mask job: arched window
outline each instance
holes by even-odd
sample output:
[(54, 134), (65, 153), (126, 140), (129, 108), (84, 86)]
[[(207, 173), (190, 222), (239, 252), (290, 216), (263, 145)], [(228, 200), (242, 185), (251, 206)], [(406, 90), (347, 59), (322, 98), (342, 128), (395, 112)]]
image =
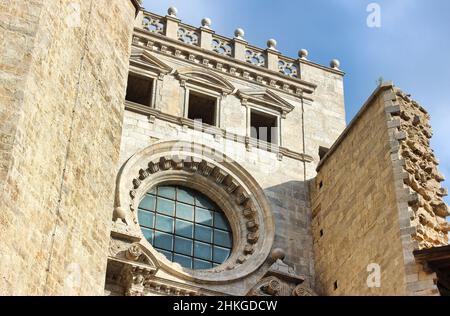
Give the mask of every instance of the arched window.
[(202, 194), (194, 190), (179, 186), (159, 186), (146, 194), (139, 204), (138, 221), (145, 237), (155, 249), (166, 256), (168, 260), (178, 263), (183, 267), (196, 270), (211, 269), (225, 262), (230, 255), (232, 247), (232, 235), (229, 223), (224, 214), (217, 205)]

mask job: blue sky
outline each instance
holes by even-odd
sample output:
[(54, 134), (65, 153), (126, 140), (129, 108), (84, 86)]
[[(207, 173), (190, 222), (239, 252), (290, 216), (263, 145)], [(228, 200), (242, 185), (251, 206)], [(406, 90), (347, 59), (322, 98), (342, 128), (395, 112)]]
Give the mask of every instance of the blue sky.
[[(347, 122), (353, 117), (376, 86), (376, 80), (380, 77), (392, 81), (424, 106), (431, 113), (434, 132), (432, 145), (441, 163), (440, 170), (450, 178), (450, 20), (448, 16), (450, 12), (450, 0), (384, 0), (380, 1), (352, 0), (244, 0), (144, 0), (145, 9), (165, 16), (168, 7), (174, 4), (178, 9), (178, 17), (188, 24), (199, 25), (202, 18), (207, 17), (212, 19), (212, 28), (219, 34), (231, 37), (237, 27), (242, 27), (246, 33), (245, 37), (251, 44), (265, 48), (268, 38), (275, 38), (278, 42), (277, 48), (286, 56), (297, 57), (298, 49), (305, 48), (309, 51), (309, 59), (328, 66), (330, 59), (337, 58), (341, 61), (341, 68), (346, 72), (345, 83)], [(366, 10), (368, 5), (374, 2), (379, 4), (381, 9), (381, 28), (368, 28), (366, 21), (369, 14)]]

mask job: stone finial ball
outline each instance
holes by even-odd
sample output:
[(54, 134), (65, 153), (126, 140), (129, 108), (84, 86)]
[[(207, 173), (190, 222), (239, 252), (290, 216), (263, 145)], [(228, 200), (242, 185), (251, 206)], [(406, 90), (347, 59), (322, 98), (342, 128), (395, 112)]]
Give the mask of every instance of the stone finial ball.
[(300, 58), (305, 59), (308, 57), (309, 53), (306, 49), (301, 49), (298, 54)]
[(234, 33), (236, 38), (243, 38), (245, 34), (244, 30), (242, 28), (238, 28), (234, 31), (236, 32)]
[(178, 10), (176, 7), (172, 6), (170, 8), (169, 6), (168, 13), (169, 15), (175, 17), (177, 16)]
[(203, 18), (201, 22), (202, 26), (206, 28), (210, 28), (211, 24), (212, 24), (212, 20), (209, 18)]
[(272, 250), (271, 254), (271, 258), (273, 261), (282, 260), (285, 258), (285, 252), (284, 250), (280, 248), (275, 248), (277, 249)]
[(267, 47), (270, 49), (276, 49), (277, 43), (278, 42), (274, 39), (269, 39), (267, 42)]
[(113, 214), (114, 218), (114, 219), (118, 220), (116, 219), (125, 219), (126, 217), (126, 212), (123, 208), (119, 207), (116, 207), (114, 210)]
[(339, 69), (340, 67), (340, 61), (336, 59), (333, 59), (330, 63), (330, 67), (334, 69)]

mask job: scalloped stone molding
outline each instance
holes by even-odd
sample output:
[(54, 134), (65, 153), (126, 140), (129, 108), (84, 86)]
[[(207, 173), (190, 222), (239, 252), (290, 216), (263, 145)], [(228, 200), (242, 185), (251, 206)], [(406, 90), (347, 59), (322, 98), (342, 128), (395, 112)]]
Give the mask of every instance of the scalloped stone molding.
[[(140, 151), (130, 158), (120, 170), (117, 181), (115, 208), (113, 222), (112, 238), (129, 239), (130, 243), (138, 240), (150, 257), (156, 258), (161, 268), (166, 272), (179, 278), (200, 283), (223, 283), (242, 278), (258, 269), (268, 258), (274, 239), (274, 221), (271, 208), (262, 189), (245, 169), (218, 151), (198, 144), (187, 142), (160, 142)], [(232, 228), (234, 242), (232, 252), (228, 260), (219, 267), (209, 270), (192, 270), (183, 268), (177, 264), (171, 262), (153, 248), (143, 236), (138, 223), (137, 214), (137, 208), (142, 197), (155, 186), (168, 184), (185, 186), (196, 190), (208, 196), (225, 212)]]

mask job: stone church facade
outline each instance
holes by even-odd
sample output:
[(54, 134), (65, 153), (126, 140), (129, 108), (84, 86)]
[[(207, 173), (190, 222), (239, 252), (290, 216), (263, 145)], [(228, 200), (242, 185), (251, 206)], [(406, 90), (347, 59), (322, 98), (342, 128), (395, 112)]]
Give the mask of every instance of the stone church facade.
[(137, 0), (109, 0), (107, 11), (100, 1), (77, 1), (73, 14), (73, 1), (52, 1), (14, 2), (0, 9), (6, 21), (1, 54), (0, 205), (0, 293), (6, 295), (222, 295), (293, 296), (330, 295), (448, 295), (449, 289), (448, 209), (442, 198), (448, 193), (439, 184), (445, 180), (437, 168), (438, 162), (430, 147), (431, 129), (427, 111), (391, 83), (380, 84), (347, 127), (345, 121), (343, 73), (338, 60), (332, 60), (329, 67), (310, 62), (307, 50), (300, 50), (298, 59), (284, 56), (276, 48), (276, 40), (269, 40), (265, 50), (247, 43), (243, 29), (236, 30), (234, 39), (215, 34), (211, 19), (202, 19), (200, 28), (184, 24), (173, 7), (165, 17), (141, 9)]

